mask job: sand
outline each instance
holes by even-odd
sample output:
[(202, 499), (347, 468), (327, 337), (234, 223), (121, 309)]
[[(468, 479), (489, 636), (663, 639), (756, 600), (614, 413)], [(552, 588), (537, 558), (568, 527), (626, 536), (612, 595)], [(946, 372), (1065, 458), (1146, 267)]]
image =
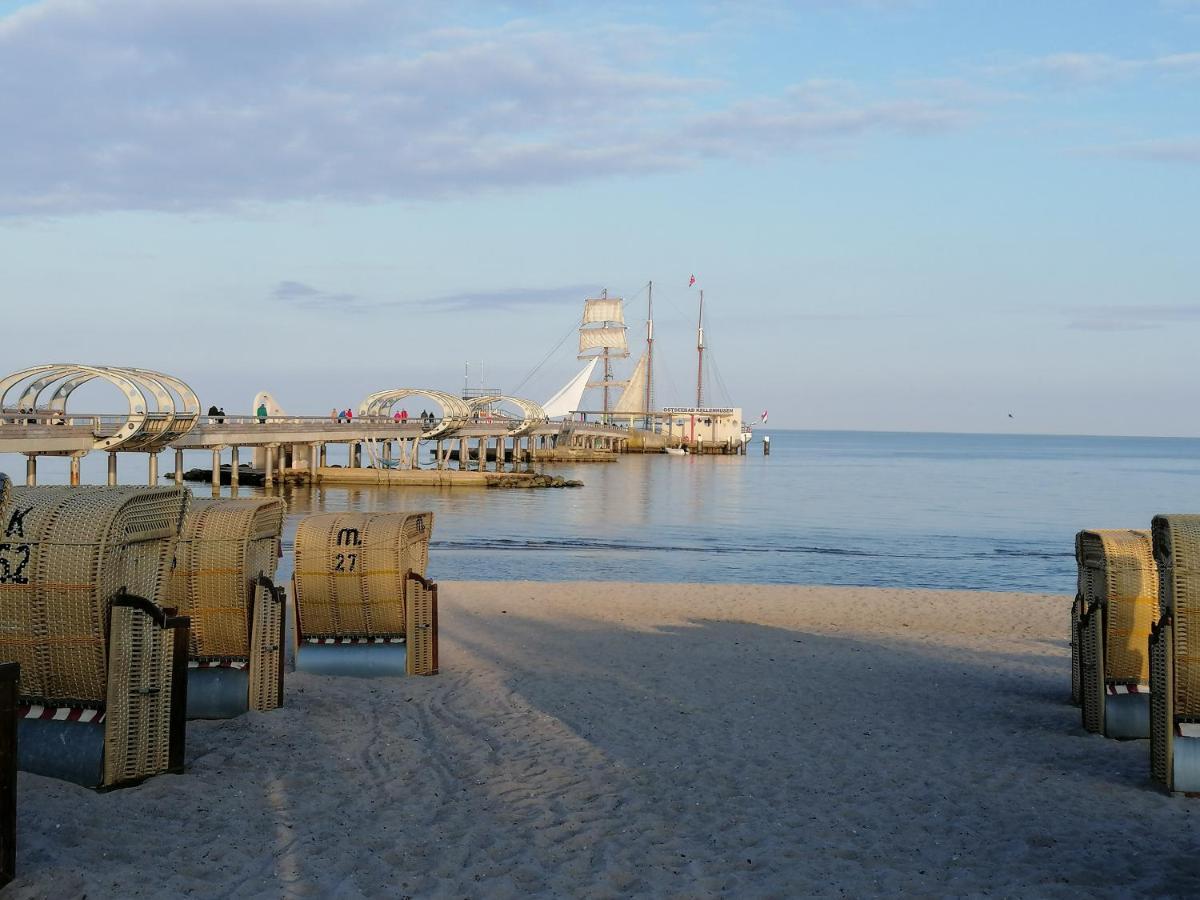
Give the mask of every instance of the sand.
[(289, 675), (284, 710), (189, 725), (186, 772), (106, 795), (36, 776), (20, 775), (18, 877), (5, 897), (136, 896), (270, 897), (765, 896), (909, 894), (1066, 897), (1090, 894), (1196, 894), (1200, 889), (1200, 801), (1168, 797), (1149, 782), (1146, 741), (1120, 743), (1084, 733), (1069, 699), (1068, 598), (982, 593), (757, 586), (497, 583), (444, 583), (441, 592), (441, 675), (376, 681)]

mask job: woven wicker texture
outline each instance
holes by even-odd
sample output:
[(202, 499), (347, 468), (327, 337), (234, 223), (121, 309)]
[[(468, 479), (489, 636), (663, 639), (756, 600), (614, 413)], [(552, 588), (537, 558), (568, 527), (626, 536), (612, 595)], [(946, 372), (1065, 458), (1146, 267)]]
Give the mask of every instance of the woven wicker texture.
[(249, 680), (248, 708), (257, 711), (265, 711), (277, 708), (282, 704), (281, 694), (283, 655), (283, 636), (286, 593), (269, 582), (260, 579), (256, 580), (251, 627), (248, 674)]
[(191, 659), (247, 658), (250, 654), (250, 615), (259, 574), (273, 579), (276, 569), (286, 504), (279, 498), (195, 500), (186, 516), (177, 548), (175, 569), (167, 585), (166, 602), (191, 618)]
[(139, 610), (126, 607), (113, 607), (105, 727), (104, 785), (112, 785), (132, 781), (165, 771), (169, 765), (174, 635), (172, 631), (159, 628), (150, 616)]
[(1097, 605), (1103, 609), (1103, 678), (1110, 683), (1146, 683), (1149, 673), (1147, 643), (1151, 628), (1158, 618), (1158, 569), (1154, 559), (1150, 532), (1134, 530), (1086, 530), (1078, 533), (1076, 540), (1076, 556), (1079, 569), (1079, 586), (1086, 611)]
[(1173, 654), (1173, 697), (1174, 715), (1179, 719), (1200, 720), (1200, 515), (1160, 515), (1153, 518), (1152, 526), (1154, 553), (1161, 572), (1160, 594), (1163, 611), (1171, 615)]
[(109, 603), (121, 588), (159, 603), (174, 553), (174, 543), (191, 494), (182, 488), (73, 487), (13, 487), (0, 515), (0, 658), (21, 662), (21, 694), (23, 702), (57, 705), (104, 705), (107, 690)]
[(410, 573), (406, 579), (406, 619), (407, 641), (406, 673), (412, 675), (432, 675), (438, 672), (437, 600), (437, 589), (436, 585)]
[(309, 516), (300, 521), (295, 540), (295, 595), (298, 637), (402, 637), (406, 635), (405, 594), (405, 573), (411, 570), (423, 575), (428, 561), (428, 547), (433, 525), (433, 513), (371, 513), (351, 512)]
[(1151, 774), (1155, 780), (1171, 789), (1173, 782), (1173, 757), (1174, 717), (1171, 686), (1173, 680), (1172, 663), (1171, 627), (1164, 622), (1155, 629), (1149, 641), (1150, 669), (1150, 740)]
[(1084, 607), (1084, 601), (1081, 593), (1077, 593), (1072, 604), (1070, 621), (1071, 675), (1071, 702), (1077, 705), (1081, 702), (1080, 687), (1080, 664), (1079, 627)]
[(1086, 731), (1103, 734), (1105, 710), (1105, 680), (1103, 676), (1102, 656), (1104, 611), (1102, 606), (1096, 605), (1084, 614), (1079, 627), (1080, 661), (1080, 689), (1082, 724)]

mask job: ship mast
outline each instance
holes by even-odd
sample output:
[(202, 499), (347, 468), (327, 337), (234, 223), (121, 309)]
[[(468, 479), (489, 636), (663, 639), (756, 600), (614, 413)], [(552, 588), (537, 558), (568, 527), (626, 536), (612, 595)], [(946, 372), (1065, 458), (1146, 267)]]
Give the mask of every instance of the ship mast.
[(653, 394), (652, 390), (653, 384), (653, 328), (652, 305), (652, 281), (649, 281), (648, 288), (647, 335), (646, 340), (647, 347), (646, 356), (647, 360), (646, 373), (645, 402), (644, 407), (645, 411), (644, 428), (648, 431), (652, 429)]
[(704, 343), (703, 326), (703, 288), (699, 293), (699, 312), (697, 336), (698, 365), (697, 370), (696, 393), (696, 409), (702, 408), (702, 384), (703, 362)]
[(603, 391), (603, 421), (608, 422), (610, 413), (610, 388), (624, 386), (626, 382), (613, 380), (611, 360), (627, 358), (629, 354), (626, 338), (623, 314), (623, 300), (619, 298), (609, 298), (605, 288), (599, 298), (590, 298), (585, 301), (584, 315), (579, 332), (579, 359), (595, 358), (604, 360), (603, 378), (599, 382), (588, 382), (587, 387), (601, 387)]

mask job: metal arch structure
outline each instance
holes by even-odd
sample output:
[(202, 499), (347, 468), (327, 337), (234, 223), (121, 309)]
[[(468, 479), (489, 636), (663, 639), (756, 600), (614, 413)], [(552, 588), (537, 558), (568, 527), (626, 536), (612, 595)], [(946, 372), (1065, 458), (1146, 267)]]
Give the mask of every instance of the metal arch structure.
[(413, 388), (398, 388), (376, 392), (370, 395), (359, 405), (359, 416), (369, 416), (390, 417), (395, 404), (411, 396), (426, 396), (442, 406), (442, 417), (431, 429), (422, 433), (422, 439), (435, 439), (448, 436), (470, 422), (473, 411), (467, 402), (452, 394), (431, 389)]
[(0, 411), (13, 412), (24, 409), (36, 414), (65, 416), (71, 394), (79, 387), (98, 378), (112, 384), (125, 395), (128, 407), (121, 423), (113, 430), (98, 430), (94, 434), (93, 450), (158, 452), (176, 439), (189, 432), (199, 419), (199, 400), (193, 390), (183, 381), (163, 373), (130, 367), (93, 366), (81, 364), (49, 364), (23, 369), (0, 380)]
[(530, 400), (502, 395), (493, 395), (467, 399), (467, 404), (471, 407), (472, 417), (475, 412), (493, 404), (506, 403), (516, 406), (520, 410), (522, 417), (520, 423), (507, 432), (507, 436), (524, 436), (531, 433), (538, 427), (548, 422), (548, 417), (541, 405)]

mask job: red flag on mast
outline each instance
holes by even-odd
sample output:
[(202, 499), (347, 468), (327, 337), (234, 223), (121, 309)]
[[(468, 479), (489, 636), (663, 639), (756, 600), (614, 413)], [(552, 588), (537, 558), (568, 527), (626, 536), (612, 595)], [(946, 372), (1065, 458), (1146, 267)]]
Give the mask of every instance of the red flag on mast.
[(694, 286), (696, 279), (694, 274), (693, 273), (690, 277), (689, 283), (688, 287)]

